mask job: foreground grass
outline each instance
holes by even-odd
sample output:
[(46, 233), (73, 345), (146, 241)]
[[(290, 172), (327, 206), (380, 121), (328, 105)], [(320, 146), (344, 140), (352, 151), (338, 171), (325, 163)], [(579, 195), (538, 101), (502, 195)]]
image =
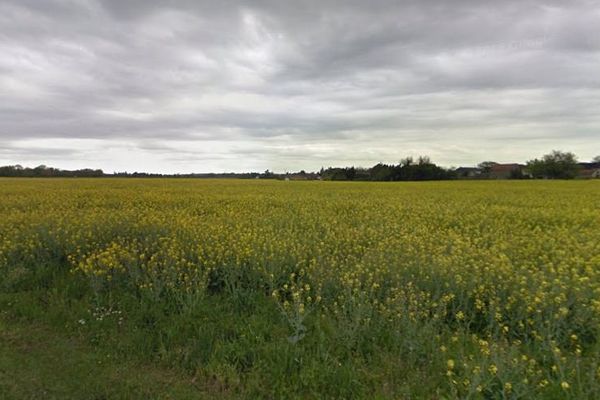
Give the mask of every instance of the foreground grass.
[[(53, 399), (220, 398), (394, 398), (400, 394), (405, 398), (445, 398), (438, 395), (445, 381), (430, 372), (435, 369), (431, 356), (437, 343), (428, 332), (414, 332), (405, 340), (410, 349), (385, 350), (383, 344), (370, 343), (350, 344), (336, 332), (337, 328), (316, 319), (305, 321), (311, 334), (298, 343), (291, 343), (289, 329), (279, 310), (263, 296), (248, 292), (237, 300), (217, 294), (199, 299), (187, 309), (174, 313), (163, 307), (140, 308), (138, 303), (121, 294), (120, 302), (111, 304), (122, 311), (118, 314), (100, 313), (89, 305), (99, 301), (84, 283), (67, 275), (58, 274), (49, 286), (0, 294), (0, 393), (8, 399), (47, 398)], [(444, 367), (441, 358), (436, 368)]]
[(171, 399), (194, 399), (201, 395), (211, 396), (211, 393), (203, 392), (188, 378), (148, 364), (137, 363), (93, 346), (80, 339), (55, 330), (43, 324), (30, 322), (18, 322), (3, 316), (0, 320), (0, 395), (2, 399), (144, 399), (152, 398)]
[[(69, 275), (55, 274), (48, 284), (48, 277), (26, 290), (0, 293), (0, 397), (10, 399), (214, 399), (335, 399), (368, 398), (374, 399), (527, 398), (561, 399), (574, 398), (597, 398), (593, 369), (582, 378), (590, 382), (585, 392), (545, 391), (543, 396), (530, 392), (507, 394), (497, 377), (485, 383), (497, 389), (463, 398), (454, 392), (447, 375), (448, 361), (476, 352), (468, 332), (445, 332), (434, 325), (414, 325), (410, 323), (390, 331), (385, 323), (371, 323), (369, 332), (353, 333), (354, 327), (314, 316), (305, 320), (307, 336), (297, 342), (291, 341), (289, 325), (282, 314), (265, 296), (251, 292), (239, 293), (237, 298), (220, 295), (204, 296), (176, 311), (163, 301), (148, 307), (124, 293), (113, 293), (119, 300), (99, 299), (84, 282)], [(506, 346), (497, 365), (519, 354), (517, 349)], [(110, 304), (118, 313), (100, 312), (90, 304)], [(523, 371), (505, 372), (503, 379), (517, 381)], [(447, 350), (439, 343), (453, 343)]]

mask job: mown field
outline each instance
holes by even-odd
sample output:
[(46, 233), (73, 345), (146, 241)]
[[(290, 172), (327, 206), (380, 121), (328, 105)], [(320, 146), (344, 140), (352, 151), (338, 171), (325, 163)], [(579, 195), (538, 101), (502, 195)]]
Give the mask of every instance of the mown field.
[[(600, 398), (600, 181), (519, 181), (400, 183), (354, 183), (159, 179), (1, 179), (0, 184), (0, 321), (6, 335), (0, 335), (0, 390), (15, 398), (235, 398), (596, 399)], [(90, 384), (74, 384), (61, 369), (68, 368), (83, 374)], [(56, 338), (27, 353), (16, 348), (48, 336)], [(54, 342), (62, 346), (48, 357)], [(166, 382), (147, 377), (171, 376)]]

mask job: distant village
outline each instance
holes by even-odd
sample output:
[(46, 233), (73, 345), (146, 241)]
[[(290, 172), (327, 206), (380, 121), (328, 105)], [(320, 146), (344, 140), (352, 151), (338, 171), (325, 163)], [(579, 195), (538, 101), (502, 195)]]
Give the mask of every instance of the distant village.
[[(398, 181), (442, 180), (511, 179), (600, 179), (600, 156), (595, 157), (591, 162), (579, 162), (573, 153), (554, 150), (550, 153), (538, 158), (530, 160), (525, 164), (515, 163), (499, 163), (491, 161), (480, 162), (476, 167), (464, 166), (456, 168), (443, 168), (432, 162), (429, 157), (420, 157), (416, 159), (409, 157), (402, 159), (399, 164), (393, 165), (380, 163), (370, 168), (347, 167), (343, 168), (323, 168), (317, 173), (308, 173), (304, 172), (284, 174), (283, 179), (290, 180), (319, 180)], [(270, 177), (267, 170), (265, 175), (256, 176), (258, 178)]]
[[(303, 171), (296, 173), (284, 174), (283, 179), (294, 180), (349, 180), (372, 181), (413, 180), (448, 180), (452, 179), (469, 180), (504, 179), (600, 179), (600, 160), (592, 162), (576, 162), (571, 172), (561, 176), (560, 170), (553, 174), (536, 173), (535, 169), (525, 164), (513, 163), (484, 162), (475, 167), (462, 167), (445, 169), (432, 164), (428, 165), (430, 171), (435, 167), (439, 168), (438, 174), (426, 173), (420, 174), (416, 173), (403, 179), (394, 179), (393, 169), (402, 169), (402, 167), (379, 164), (371, 168), (334, 168), (322, 169), (317, 173), (307, 173)], [(381, 169), (389, 169), (390, 173), (382, 173)], [(419, 172), (419, 164), (416, 164), (415, 170)]]
[[(492, 163), (483, 167), (459, 167), (454, 170), (457, 178), (462, 179), (513, 179), (534, 178), (534, 175), (528, 169), (527, 165), (515, 163), (502, 164), (498, 163)], [(600, 162), (577, 162), (577, 172), (574, 178), (600, 178)]]
[(225, 179), (229, 178), (244, 179), (309, 180), (352, 181), (412, 181), (435, 180), (474, 180), (497, 179), (600, 179), (600, 155), (589, 162), (579, 162), (573, 153), (554, 151), (538, 159), (529, 160), (526, 164), (514, 163), (500, 163), (489, 161), (483, 162), (474, 167), (466, 166), (455, 168), (445, 168), (437, 165), (424, 155), (417, 158), (407, 157), (401, 160), (399, 164), (389, 164), (379, 163), (370, 168), (356, 167), (336, 167), (322, 168), (317, 172), (308, 172), (304, 171), (277, 173), (267, 170), (263, 172), (233, 173), (200, 173), (178, 174), (162, 174), (139, 172), (120, 172), (106, 173), (100, 169), (65, 170), (42, 165), (32, 168), (14, 165), (0, 167), (0, 177), (30, 177), (34, 178), (69, 177), (91, 178), (102, 177), (129, 178), (153, 178), (168, 177), (172, 178)]

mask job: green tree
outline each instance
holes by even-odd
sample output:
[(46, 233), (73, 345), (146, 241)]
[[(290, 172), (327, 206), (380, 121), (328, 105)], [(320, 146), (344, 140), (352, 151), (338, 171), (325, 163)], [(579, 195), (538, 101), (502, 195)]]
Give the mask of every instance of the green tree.
[(497, 165), (497, 163), (492, 161), (485, 161), (478, 164), (478, 168), (480, 169), (482, 173), (486, 174), (490, 173), (493, 166), (496, 165)]
[(392, 180), (393, 174), (393, 169), (391, 166), (381, 163), (379, 163), (371, 168), (370, 171), (371, 180), (376, 181), (388, 181)]
[(571, 179), (576, 176), (579, 168), (576, 156), (570, 152), (564, 152), (553, 150), (550, 154), (546, 154), (540, 159), (534, 159), (527, 162), (527, 168), (532, 175), (537, 178), (560, 179)]

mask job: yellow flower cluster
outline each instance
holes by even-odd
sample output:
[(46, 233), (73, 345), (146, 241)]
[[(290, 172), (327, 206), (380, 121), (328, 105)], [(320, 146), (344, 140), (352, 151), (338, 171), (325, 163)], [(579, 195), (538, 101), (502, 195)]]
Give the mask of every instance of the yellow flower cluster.
[[(88, 275), (97, 291), (118, 284), (159, 295), (171, 291), (205, 292), (250, 289), (263, 291), (292, 316), (299, 317), (313, 310), (333, 316), (357, 315), (365, 322), (377, 316), (393, 324), (428, 321), (475, 335), (474, 344), (487, 361), (479, 366), (468, 360), (449, 359), (446, 364), (454, 379), (464, 371), (463, 361), (469, 365), (469, 386), (485, 390), (486, 381), (471, 378), (475, 367), (493, 377), (501, 373), (501, 367), (493, 363), (494, 351), (501, 351), (487, 341), (502, 337), (506, 346), (542, 345), (557, 348), (552, 357), (560, 370), (554, 373), (549, 366), (516, 357), (517, 362), (532, 370), (531, 376), (540, 386), (553, 374), (563, 389), (569, 388), (566, 358), (585, 355), (585, 347), (600, 335), (600, 184), (596, 182), (503, 182), (361, 183), (147, 179), (143, 180), (18, 180), (0, 179), (0, 267), (8, 284), (30, 270), (53, 260), (67, 262), (74, 273)], [(513, 382), (505, 382), (501, 389), (511, 393), (518, 389)]]

